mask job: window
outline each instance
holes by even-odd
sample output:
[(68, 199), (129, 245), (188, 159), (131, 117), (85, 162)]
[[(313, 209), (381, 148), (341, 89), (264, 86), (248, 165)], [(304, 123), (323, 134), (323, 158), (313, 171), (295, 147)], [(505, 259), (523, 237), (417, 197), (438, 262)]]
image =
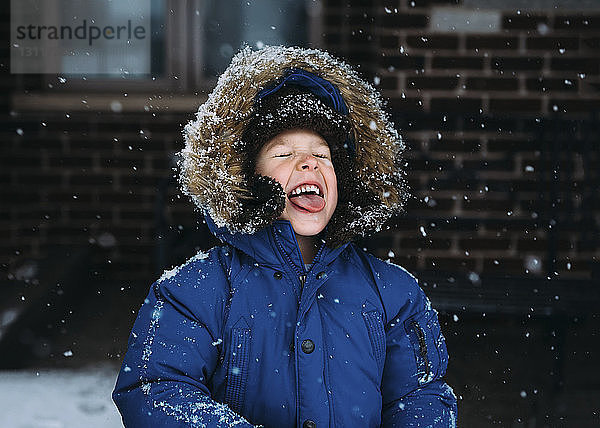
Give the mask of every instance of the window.
[[(151, 27), (150, 72), (143, 74), (127, 73), (107, 75), (99, 65), (97, 72), (50, 74), (44, 76), (46, 86), (60, 91), (119, 92), (193, 92), (207, 90), (213, 86), (216, 78), (225, 68), (234, 54), (245, 44), (255, 48), (270, 44), (320, 46), (319, 1), (313, 0), (151, 0)], [(119, 20), (119, 14), (131, 14), (130, 10), (113, 1), (103, 13), (111, 15), (114, 22)], [(138, 60), (147, 60), (140, 51)], [(73, 68), (71, 64), (64, 64), (68, 68)]]

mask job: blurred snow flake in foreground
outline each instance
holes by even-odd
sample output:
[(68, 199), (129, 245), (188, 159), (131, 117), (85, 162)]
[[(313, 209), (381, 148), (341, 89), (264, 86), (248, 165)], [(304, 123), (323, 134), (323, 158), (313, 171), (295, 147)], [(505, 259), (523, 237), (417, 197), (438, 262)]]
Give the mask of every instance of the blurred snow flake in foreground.
[(542, 270), (542, 265), (541, 261), (538, 256), (532, 255), (527, 255), (525, 258), (524, 263), (525, 267), (528, 272), (536, 273), (536, 274), (541, 272)]
[(468, 274), (468, 278), (471, 283), (475, 285), (479, 285), (481, 284), (481, 280), (479, 275), (475, 272), (471, 272)]

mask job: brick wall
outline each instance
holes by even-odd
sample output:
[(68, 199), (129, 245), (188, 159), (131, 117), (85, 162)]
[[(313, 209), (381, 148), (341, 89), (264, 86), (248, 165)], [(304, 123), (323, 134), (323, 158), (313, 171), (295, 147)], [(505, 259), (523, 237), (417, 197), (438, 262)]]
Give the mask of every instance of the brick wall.
[[(590, 231), (598, 232), (598, 222), (591, 213), (599, 206), (597, 196), (599, 156), (597, 148), (600, 99), (600, 13), (553, 10), (546, 12), (480, 10), (478, 14), (491, 15), (495, 30), (478, 33), (465, 24), (473, 12), (456, 1), (329, 1), (325, 10), (326, 41), (330, 50), (360, 65), (363, 72), (389, 100), (389, 107), (408, 144), (409, 178), (416, 195), (405, 218), (399, 221), (400, 232), (391, 231), (376, 241), (380, 255), (385, 257), (391, 248), (397, 260), (415, 270), (438, 269), (493, 274), (589, 279), (598, 277), (598, 240)], [(434, 18), (439, 12), (460, 14), (455, 20), (460, 30), (444, 31)]]
[[(405, 217), (398, 219), (395, 229), (370, 240), (372, 249), (386, 258), (391, 249), (395, 260), (416, 271), (441, 269), (494, 274), (589, 279), (598, 275), (597, 196), (599, 157), (596, 147), (600, 77), (599, 14), (502, 12), (497, 32), (485, 34), (434, 31), (431, 21), (432, 10), (441, 5), (461, 11), (457, 1), (348, 2), (329, 0), (323, 9), (326, 48), (356, 64), (389, 100), (389, 108), (408, 145), (408, 176), (415, 194)], [(3, 126), (2, 168), (4, 208), (2, 214), (4, 274), (19, 256), (41, 256), (48, 245), (90, 242), (113, 247), (107, 273), (113, 279), (125, 279), (139, 270), (121, 269), (132, 265), (151, 272), (157, 183), (170, 176), (170, 156), (181, 146), (180, 127), (192, 114), (150, 114), (18, 111), (10, 107)], [(182, 220), (182, 224), (194, 224), (191, 206)], [(18, 78), (5, 74), (5, 87), (10, 87)]]
[[(448, 15), (465, 9), (460, 1), (357, 1), (327, 0), (323, 2), (324, 47), (359, 67), (362, 73), (381, 90), (407, 144), (408, 177), (415, 195), (404, 216), (395, 219), (390, 229), (360, 244), (406, 267), (422, 279), (422, 284), (438, 308), (453, 358), (448, 376), (461, 398), (463, 426), (560, 426), (566, 414), (576, 427), (598, 418), (598, 387), (593, 378), (580, 373), (596, 373), (589, 338), (597, 338), (597, 321), (585, 304), (595, 302), (599, 276), (599, 188), (600, 12), (507, 10), (485, 18), (496, 24), (495, 32), (443, 31), (433, 25), (442, 6)], [(0, 305), (13, 300), (20, 302), (36, 284), (35, 259), (52, 258), (65, 249), (89, 248), (92, 280), (82, 283), (90, 297), (67, 309), (76, 313), (61, 320), (46, 356), (74, 348), (74, 359), (106, 357), (118, 360), (125, 344), (126, 332), (148, 285), (163, 267), (182, 262), (195, 248), (213, 245), (191, 204), (178, 193), (172, 179), (172, 154), (181, 147), (181, 126), (192, 117), (193, 109), (163, 109), (114, 112), (106, 108), (49, 109), (45, 106), (21, 109), (13, 101), (14, 96), (28, 97), (47, 89), (41, 76), (10, 76), (7, 43), (0, 48), (1, 111), (0, 142), (0, 274), (3, 286)], [(84, 340), (93, 329), (105, 333), (101, 345)], [(545, 317), (559, 308), (563, 317), (549, 325)], [(518, 357), (531, 358), (531, 364), (520, 366)], [(9, 23), (8, 10), (0, 12), (2, 22)], [(0, 31), (8, 41), (8, 25), (2, 25)], [(198, 94), (190, 105), (198, 105), (203, 95)], [(584, 394), (592, 400), (571, 402)], [(114, 96), (125, 103), (123, 94)]]

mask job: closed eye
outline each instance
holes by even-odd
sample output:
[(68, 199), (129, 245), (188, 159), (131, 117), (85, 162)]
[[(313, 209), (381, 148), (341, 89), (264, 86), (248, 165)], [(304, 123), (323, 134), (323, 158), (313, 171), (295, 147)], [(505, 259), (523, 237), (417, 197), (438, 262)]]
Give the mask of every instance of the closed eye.
[(291, 155), (291, 153), (280, 153), (282, 154), (277, 154), (272, 157), (278, 158), (287, 157)]
[(313, 156), (314, 156), (321, 159), (327, 159), (328, 157), (328, 155), (324, 154), (313, 154)]

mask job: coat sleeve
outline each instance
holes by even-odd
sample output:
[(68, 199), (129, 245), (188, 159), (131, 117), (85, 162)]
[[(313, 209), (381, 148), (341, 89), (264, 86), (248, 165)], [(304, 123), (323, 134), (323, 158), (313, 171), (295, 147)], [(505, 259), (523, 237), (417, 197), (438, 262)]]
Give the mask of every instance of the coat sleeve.
[(383, 409), (382, 420), (382, 427), (437, 427), (452, 428), (456, 427), (457, 404), (453, 391), (444, 381), (448, 359), (444, 338), (441, 333), (436, 311), (429, 306), (429, 300), (421, 293), (422, 303), (419, 311), (406, 318), (399, 316), (387, 324), (386, 357), (382, 382)]
[(444, 382), (448, 361), (448, 354), (436, 312), (413, 276), (400, 267), (369, 256), (367, 260), (380, 293), (385, 309), (386, 355), (381, 385), (382, 399), (382, 427), (421, 427), (452, 428), (456, 427), (457, 407), (456, 398), (451, 388)]
[(227, 406), (212, 399), (208, 386), (208, 381), (218, 362), (218, 348), (222, 324), (222, 314), (228, 298), (227, 278), (219, 256), (214, 250), (210, 253), (193, 259), (181, 267), (166, 273), (152, 287), (140, 310), (129, 339), (128, 349), (112, 396), (122, 416), (125, 427), (253, 427), (250, 423)]

